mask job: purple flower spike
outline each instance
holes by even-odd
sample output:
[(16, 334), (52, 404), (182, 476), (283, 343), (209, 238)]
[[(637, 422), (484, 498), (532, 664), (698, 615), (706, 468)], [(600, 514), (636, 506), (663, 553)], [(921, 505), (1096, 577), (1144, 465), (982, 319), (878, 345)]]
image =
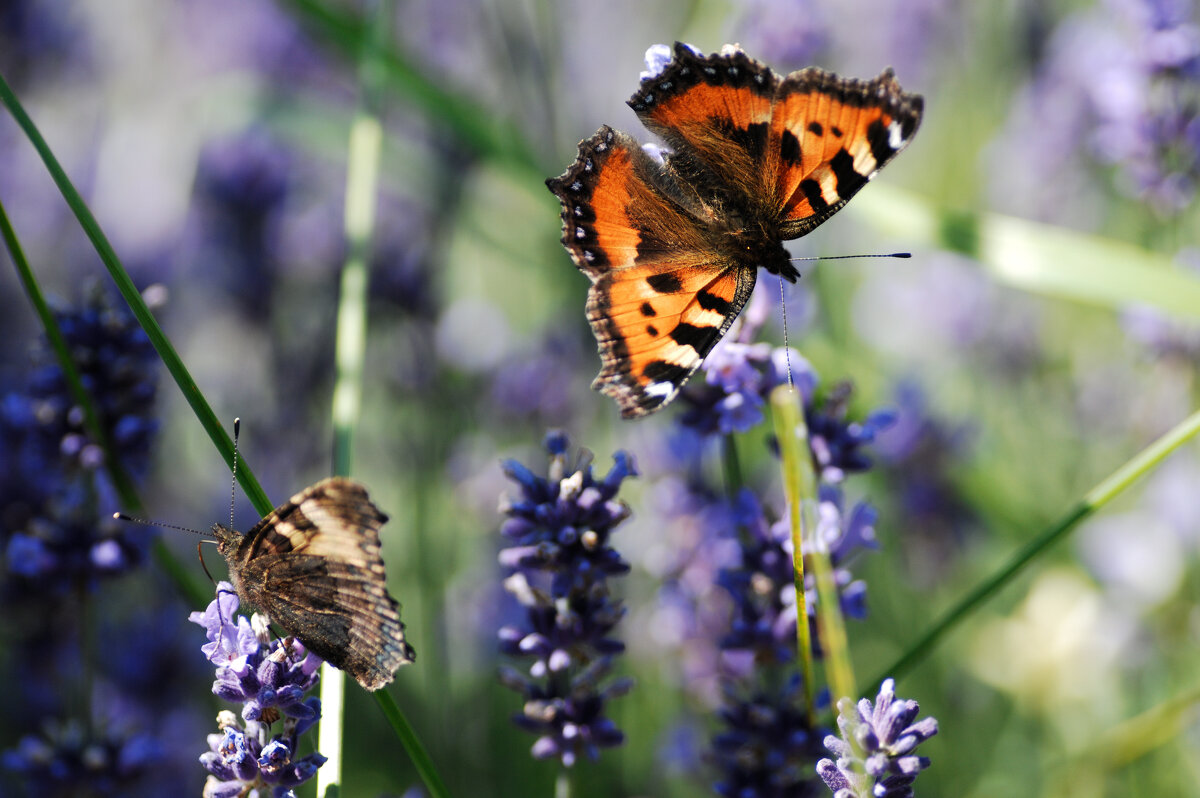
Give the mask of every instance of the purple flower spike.
[(838, 757), (836, 763), (826, 757), (817, 764), (817, 772), (837, 798), (910, 798), (913, 794), (912, 784), (919, 772), (931, 765), (928, 758), (912, 754), (916, 746), (938, 733), (935, 718), (916, 719), (920, 708), (916, 701), (895, 698), (893, 679), (886, 679), (882, 685), (874, 704), (863, 698), (856, 707), (847, 698), (840, 701), (838, 722), (842, 737), (828, 736), (825, 740), (825, 747)]
[(204, 612), (193, 612), (188, 619), (205, 628), (208, 643), (201, 647), (207, 659), (217, 666), (213, 691), (219, 698), (242, 705), (240, 717), (225, 709), (217, 716), (221, 734), (208, 735), (209, 751), (200, 756), (200, 762), (210, 774), (204, 789), (204, 796), (236, 796), (259, 790), (259, 795), (291, 796), (292, 788), (312, 778), (326, 758), (317, 752), (294, 760), (300, 736), (314, 725), (320, 716), (320, 699), (303, 697), (318, 682), (317, 659), (293, 638), (268, 640), (269, 630), (260, 638), (253, 629), (267, 629), (266, 624), (235, 615), (240, 601), (229, 583), (222, 582), (217, 585), (216, 596)]
[(551, 432), (544, 441), (551, 460), (544, 478), (512, 460), (503, 469), (518, 486), (522, 495), (507, 502), (501, 533), (509, 545), (497, 557), (506, 574), (503, 586), (518, 600), (524, 613), (522, 622), (505, 625), (499, 630), (500, 650), (509, 657), (530, 662), (526, 674), (512, 667), (501, 670), (501, 682), (525, 697), (523, 712), (513, 717), (514, 723), (538, 736), (530, 751), (535, 759), (556, 758), (569, 768), (582, 756), (596, 760), (601, 749), (622, 744), (624, 736), (603, 714), (608, 701), (627, 692), (631, 684), (623, 679), (600, 684), (610, 671), (612, 658), (624, 650), (624, 643), (610, 636), (625, 610), (609, 593), (608, 578), (628, 572), (629, 566), (608, 543), (613, 529), (630, 514), (628, 507), (614, 498), (624, 478), (638, 474), (631, 456), (617, 451), (610, 473), (599, 481), (592, 474), (590, 453), (582, 452), (569, 464), (569, 440), (563, 432)]

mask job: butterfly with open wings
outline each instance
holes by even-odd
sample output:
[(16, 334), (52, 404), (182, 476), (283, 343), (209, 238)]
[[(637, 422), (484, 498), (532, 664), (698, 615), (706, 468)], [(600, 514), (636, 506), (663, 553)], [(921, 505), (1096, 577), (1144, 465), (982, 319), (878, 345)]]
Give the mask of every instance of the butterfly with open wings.
[(811, 67), (781, 77), (734, 46), (708, 56), (677, 42), (673, 59), (655, 74), (646, 77), (628, 103), (648, 129), (662, 137), (670, 150), (657, 160), (632, 138), (605, 125), (579, 145), (578, 159), (560, 176), (546, 182), (562, 203), (563, 244), (579, 269), (591, 279), (586, 310), (603, 363), (593, 387), (616, 400), (624, 417), (646, 416), (669, 403), (734, 321), (751, 294), (759, 267), (794, 282), (799, 276), (782, 242), (805, 235), (835, 213), (911, 140), (922, 118), (923, 98), (903, 92), (889, 69), (873, 80), (848, 79)]

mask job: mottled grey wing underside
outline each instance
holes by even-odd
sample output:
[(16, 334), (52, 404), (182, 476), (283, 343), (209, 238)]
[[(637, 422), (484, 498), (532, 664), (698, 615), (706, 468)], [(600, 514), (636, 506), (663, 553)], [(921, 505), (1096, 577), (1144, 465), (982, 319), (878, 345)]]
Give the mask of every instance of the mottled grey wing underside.
[(397, 666), (413, 661), (415, 654), (405, 638), (397, 601), (387, 592), (384, 566), (380, 554), (379, 530), (387, 518), (369, 499), (365, 489), (351, 480), (333, 477), (314, 484), (274, 510), (245, 535), (234, 557), (244, 599), (262, 610), (287, 633), (299, 639), (309, 650), (354, 677), (365, 689), (376, 690), (388, 684)]

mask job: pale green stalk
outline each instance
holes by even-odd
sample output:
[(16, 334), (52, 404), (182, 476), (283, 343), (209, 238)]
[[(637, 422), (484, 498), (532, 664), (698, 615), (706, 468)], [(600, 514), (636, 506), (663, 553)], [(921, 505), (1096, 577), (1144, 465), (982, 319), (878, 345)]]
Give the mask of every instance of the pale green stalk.
[[(353, 441), (360, 414), (364, 359), (366, 350), (368, 261), (374, 224), (382, 134), (380, 122), (374, 112), (370, 65), (383, 30), (388, 3), (380, 2), (375, 6), (377, 34), (371, 37), (362, 55), (360, 82), (363, 96), (349, 133), (344, 220), (347, 254), (342, 270), (336, 328), (335, 357), (335, 380), (331, 405), (333, 433), (333, 471), (338, 476), (350, 476), (353, 462)], [(328, 759), (317, 774), (317, 795), (323, 798), (337, 798), (342, 778), (345, 683), (345, 673), (326, 662), (321, 668), (320, 695), (322, 714), (318, 736), (318, 750)]]
[(814, 715), (815, 674), (808, 620), (808, 610), (804, 585), (805, 576), (803, 554), (808, 550), (818, 593), (817, 618), (826, 666), (826, 674), (835, 700), (843, 696), (852, 697), (854, 681), (848, 653), (848, 644), (832, 567), (825, 543), (816, 536), (818, 517), (818, 483), (812, 461), (801, 396), (793, 387), (784, 385), (771, 392), (770, 401), (781, 455), (784, 488), (787, 499), (793, 544), (794, 580), (796, 594), (797, 642), (809, 711)]

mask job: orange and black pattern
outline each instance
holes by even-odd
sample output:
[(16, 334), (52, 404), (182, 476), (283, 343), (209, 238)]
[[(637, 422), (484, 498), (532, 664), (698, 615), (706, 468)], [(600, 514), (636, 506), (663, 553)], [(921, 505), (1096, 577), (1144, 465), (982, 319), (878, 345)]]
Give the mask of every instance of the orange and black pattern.
[(668, 404), (728, 329), (751, 294), (759, 267), (794, 282), (799, 276), (781, 242), (804, 235), (836, 212), (912, 139), (921, 119), (923, 98), (903, 92), (889, 69), (870, 81), (846, 79), (812, 67), (782, 77), (733, 47), (705, 57), (677, 43), (673, 60), (656, 76), (645, 79), (628, 103), (646, 126), (662, 137), (670, 150), (660, 162), (650, 156), (630, 137), (605, 126), (579, 145), (579, 156), (563, 175), (546, 182), (562, 203), (563, 243), (578, 267), (592, 280), (586, 311), (598, 344), (602, 367), (593, 387), (616, 399), (624, 417), (644, 416)]

